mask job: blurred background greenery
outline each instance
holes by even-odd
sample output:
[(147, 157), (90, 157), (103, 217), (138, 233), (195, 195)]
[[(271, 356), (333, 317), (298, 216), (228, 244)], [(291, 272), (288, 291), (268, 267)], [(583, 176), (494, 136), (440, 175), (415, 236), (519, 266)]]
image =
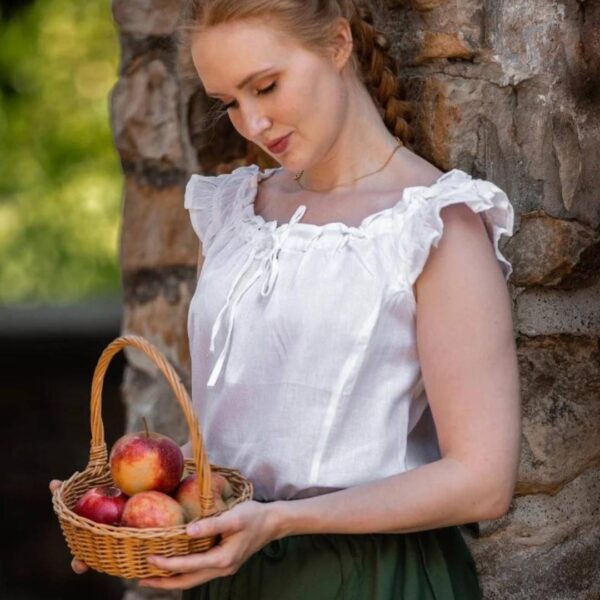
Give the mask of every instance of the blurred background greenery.
[[(0, 528), (10, 542), (0, 543), (0, 598), (26, 600), (81, 598), (95, 600), (124, 597), (123, 581), (94, 572), (80, 578), (69, 568), (71, 556), (52, 509), (47, 483), (51, 478), (65, 478), (85, 465), (89, 449), (89, 388), (96, 361), (106, 345), (120, 334), (122, 309), (120, 271), (118, 261), (123, 179), (120, 162), (112, 137), (109, 112), (109, 95), (117, 81), (120, 49), (109, 0), (0, 0), (0, 397), (3, 403), (0, 437), (12, 448), (10, 465), (0, 460), (0, 468), (5, 475), (0, 482)], [(121, 355), (110, 368), (103, 392), (103, 423), (113, 440), (123, 432), (125, 418), (120, 389), (125, 361)], [(30, 518), (22, 519), (25, 504)]]
[(117, 80), (119, 44), (108, 0), (58, 0), (14, 1), (1, 0), (0, 9), (0, 304), (27, 303), (67, 303), (102, 297), (113, 297), (120, 294), (118, 245), (122, 187), (121, 169), (112, 138), (109, 119), (109, 92)]

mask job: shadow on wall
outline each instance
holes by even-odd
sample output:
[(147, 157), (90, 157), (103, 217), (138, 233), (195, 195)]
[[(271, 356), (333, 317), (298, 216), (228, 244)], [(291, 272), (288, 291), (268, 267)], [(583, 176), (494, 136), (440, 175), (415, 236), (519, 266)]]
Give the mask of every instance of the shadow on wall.
[[(62, 600), (69, 598), (108, 600), (123, 598), (124, 586), (120, 579), (91, 571), (81, 576), (74, 574), (70, 568), (71, 556), (52, 508), (48, 484), (51, 478), (65, 478), (84, 469), (88, 461), (90, 440), (90, 388), (94, 367), (104, 347), (119, 335), (121, 323), (121, 304), (116, 301), (111, 303), (50, 308), (0, 307), (0, 396), (2, 404), (0, 470), (0, 520), (2, 535), (0, 550), (0, 597), (9, 600)], [(108, 447), (124, 432), (125, 415), (119, 388), (122, 378), (124, 361), (122, 353), (113, 358), (105, 380), (102, 414)]]

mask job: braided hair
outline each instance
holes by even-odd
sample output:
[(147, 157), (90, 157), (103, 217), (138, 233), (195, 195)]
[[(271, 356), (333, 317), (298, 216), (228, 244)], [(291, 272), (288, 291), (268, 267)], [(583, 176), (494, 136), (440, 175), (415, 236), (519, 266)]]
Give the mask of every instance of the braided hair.
[(360, 66), (358, 70), (362, 80), (378, 108), (388, 130), (406, 144), (412, 139), (412, 131), (408, 123), (412, 116), (412, 107), (404, 98), (404, 90), (401, 84), (398, 71), (399, 65), (397, 60), (390, 52), (391, 45), (387, 36), (375, 27), (372, 9), (366, 2), (357, 0), (347, 0), (353, 13), (349, 20), (353, 37), (355, 41), (355, 51)]
[(337, 18), (344, 17), (349, 21), (354, 42), (351, 62), (356, 74), (365, 86), (374, 102), (387, 129), (407, 146), (412, 140), (412, 131), (409, 124), (412, 114), (411, 106), (404, 98), (404, 90), (399, 79), (397, 59), (390, 52), (391, 45), (387, 36), (375, 27), (373, 10), (368, 0), (185, 0), (177, 39), (184, 56), (188, 56), (192, 37), (202, 30), (221, 23), (250, 18), (263, 18), (267, 19), (314, 51), (323, 52), (331, 46), (331, 29)]

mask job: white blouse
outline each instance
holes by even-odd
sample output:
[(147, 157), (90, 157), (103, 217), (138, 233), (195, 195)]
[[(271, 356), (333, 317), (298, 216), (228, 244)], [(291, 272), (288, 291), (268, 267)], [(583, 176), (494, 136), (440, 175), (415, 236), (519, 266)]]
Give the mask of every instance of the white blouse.
[(253, 482), (256, 500), (290, 499), (311, 496), (380, 479), (438, 459), (439, 450), (417, 355), (413, 285), (426, 262), (431, 245), (437, 246), (443, 232), (442, 207), (462, 201), (481, 215), (506, 280), (513, 269), (497, 248), (501, 234), (513, 234), (514, 211), (505, 193), (491, 182), (473, 179), (462, 170), (449, 171), (431, 186), (406, 188), (395, 205), (368, 216), (356, 227), (337, 222), (319, 225), (300, 222), (307, 207), (301, 204), (288, 223), (267, 222), (253, 211), (258, 182), (278, 171), (250, 165), (219, 176), (192, 175), (185, 190), (185, 205), (202, 246), (204, 264), (189, 308), (188, 326), (192, 371), (192, 398), (211, 462), (238, 469)]

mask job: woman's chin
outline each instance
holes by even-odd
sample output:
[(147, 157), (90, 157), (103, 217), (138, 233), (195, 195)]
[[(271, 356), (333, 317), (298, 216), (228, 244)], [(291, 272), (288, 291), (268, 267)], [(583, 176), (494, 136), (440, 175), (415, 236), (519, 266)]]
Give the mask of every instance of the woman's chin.
[(310, 161), (308, 161), (291, 153), (285, 153), (281, 155), (273, 157), (282, 167), (291, 172), (295, 174), (310, 167)]

